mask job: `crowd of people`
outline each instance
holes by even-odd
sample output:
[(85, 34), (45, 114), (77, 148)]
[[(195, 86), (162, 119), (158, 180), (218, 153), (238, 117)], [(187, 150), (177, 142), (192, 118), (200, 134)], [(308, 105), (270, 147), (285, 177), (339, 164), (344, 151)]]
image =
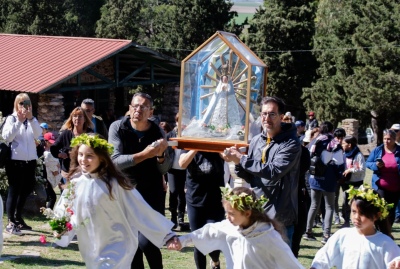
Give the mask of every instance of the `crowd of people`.
[[(9, 187), (6, 208), (8, 221), (5, 232), (21, 236), (21, 230), (31, 230), (22, 217), (25, 202), (35, 183), (36, 158), (44, 155), (47, 201), (46, 206), (57, 212), (64, 211), (66, 204), (73, 214), (71, 218), (72, 234), (77, 233), (80, 252), (88, 268), (144, 268), (144, 254), (150, 268), (164, 268), (160, 248), (165, 245), (168, 249), (179, 250), (193, 244), (196, 269), (207, 269), (206, 255), (211, 256), (210, 267), (216, 269), (221, 268), (220, 253), (224, 254), (227, 268), (304, 268), (297, 259), (301, 240), (316, 240), (313, 230), (317, 219), (322, 215), (323, 235), (321, 241), (323, 245), (314, 258), (311, 268), (400, 268), (400, 248), (394, 243), (391, 231), (400, 197), (400, 166), (399, 125), (383, 131), (383, 144), (375, 148), (366, 161), (358, 146), (356, 137), (347, 134), (343, 128), (334, 128), (331, 122), (325, 121), (319, 124), (313, 111), (308, 113), (309, 121), (294, 121), (294, 117), (286, 110), (284, 101), (276, 97), (266, 97), (262, 100), (260, 116), (263, 130), (251, 140), (246, 154), (233, 145), (220, 153), (192, 150), (174, 149), (168, 146), (168, 140), (177, 136), (177, 131), (164, 122), (159, 124), (152, 120), (154, 107), (151, 95), (137, 92), (132, 98), (127, 115), (121, 119), (107, 122), (95, 115), (94, 100), (86, 99), (72, 111), (56, 137), (45, 122), (40, 124), (33, 114), (28, 94), (18, 94), (15, 100), (13, 114), (7, 118), (1, 135), (11, 146), (11, 160), (5, 165)], [(226, 162), (235, 165), (234, 173), (251, 187), (226, 188)], [(372, 187), (364, 184), (366, 168), (373, 170)], [(168, 184), (170, 220), (165, 217), (165, 192)], [(332, 234), (332, 224), (340, 224), (340, 214), (345, 221), (338, 231)], [(54, 188), (58, 185), (64, 191), (57, 204)], [(338, 202), (341, 189), (344, 195), (340, 213)], [(190, 231), (179, 238), (175, 231)], [(185, 210), (190, 224), (185, 224)]]

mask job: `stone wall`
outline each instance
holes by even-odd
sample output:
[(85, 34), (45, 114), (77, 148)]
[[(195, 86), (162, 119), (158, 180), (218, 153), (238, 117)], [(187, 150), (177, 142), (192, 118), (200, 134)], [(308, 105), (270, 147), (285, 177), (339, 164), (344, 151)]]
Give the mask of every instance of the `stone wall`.
[(171, 127), (175, 127), (175, 117), (176, 115), (179, 111), (179, 100), (180, 88), (179, 84), (169, 84), (166, 88), (166, 89), (165, 93), (163, 97), (162, 110), (160, 121), (164, 121), (168, 122), (171, 126)]
[(345, 119), (342, 121), (341, 128), (342, 128), (346, 131), (346, 135), (351, 135), (357, 138), (358, 138), (358, 135), (359, 121), (355, 119)]
[(53, 93), (49, 94), (43, 93), (45, 94), (39, 94), (38, 97), (39, 98), (38, 102), (37, 117), (39, 122), (46, 122), (49, 127), (49, 131), (56, 132), (60, 129), (64, 121), (64, 116), (63, 95), (60, 93)]

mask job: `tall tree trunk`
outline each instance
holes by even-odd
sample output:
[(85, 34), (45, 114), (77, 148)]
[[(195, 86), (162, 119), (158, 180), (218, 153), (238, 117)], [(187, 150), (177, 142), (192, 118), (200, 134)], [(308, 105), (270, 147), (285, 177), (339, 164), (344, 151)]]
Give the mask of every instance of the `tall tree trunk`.
[(377, 146), (381, 145), (383, 142), (383, 130), (386, 129), (387, 116), (385, 113), (381, 114), (376, 113), (375, 111), (371, 111), (371, 115), (372, 117), (371, 121), (372, 127), (375, 133), (376, 138)]

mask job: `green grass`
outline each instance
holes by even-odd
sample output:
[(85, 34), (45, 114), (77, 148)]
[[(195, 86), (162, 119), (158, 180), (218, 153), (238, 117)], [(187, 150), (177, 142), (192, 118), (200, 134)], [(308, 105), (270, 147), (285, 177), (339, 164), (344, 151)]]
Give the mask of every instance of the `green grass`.
[(249, 22), (253, 17), (254, 14), (248, 13), (238, 13), (238, 16), (234, 18), (237, 24), (242, 24), (245, 20), (247, 17)]
[[(2, 255), (3, 264), (0, 264), (0, 268), (10, 269), (13, 268), (19, 268), (23, 269), (28, 268), (86, 268), (79, 252), (77, 243), (72, 243), (66, 248), (55, 247), (50, 243), (44, 245), (39, 242), (39, 238), (41, 234), (47, 235), (50, 241), (51, 236), (50, 229), (44, 216), (37, 216), (35, 217), (26, 218), (27, 224), (33, 226), (33, 231), (21, 236), (9, 236), (4, 239), (4, 243)], [(195, 268), (193, 257), (193, 248), (185, 248), (182, 252), (172, 251), (162, 248), (164, 269), (190, 269)], [(323, 246), (319, 241), (310, 241), (302, 240), (299, 256), (299, 262), (308, 269), (316, 252)], [(393, 228), (393, 233), (397, 244), (400, 244), (400, 224), (395, 224)], [(322, 231), (320, 227), (313, 230), (317, 239), (322, 239)], [(372, 173), (368, 171), (364, 182), (370, 182)], [(40, 257), (24, 256), (24, 254), (29, 254), (29, 252), (36, 252)], [(226, 268), (223, 257), (221, 258), (222, 268)], [(332, 232), (334, 232), (339, 228), (336, 226), (332, 226)], [(166, 217), (170, 217), (169, 212), (166, 210)], [(6, 223), (6, 217), (3, 217), (3, 222)]]
[(263, 3), (249, 2), (235, 2), (234, 5), (237, 6), (253, 7), (258, 7), (263, 5)]

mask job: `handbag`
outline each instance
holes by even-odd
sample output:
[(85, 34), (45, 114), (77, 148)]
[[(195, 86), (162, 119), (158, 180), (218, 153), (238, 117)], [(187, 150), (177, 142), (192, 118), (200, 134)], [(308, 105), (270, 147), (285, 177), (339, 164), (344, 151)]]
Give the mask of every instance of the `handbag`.
[[(0, 168), (3, 168), (7, 162), (11, 159), (11, 143), (7, 144), (3, 142), (1, 142), (0, 145)], [(1, 133), (4, 125), (8, 117), (8, 115), (0, 127), (0, 135)], [(12, 117), (15, 119), (15, 118), (13, 115)]]

